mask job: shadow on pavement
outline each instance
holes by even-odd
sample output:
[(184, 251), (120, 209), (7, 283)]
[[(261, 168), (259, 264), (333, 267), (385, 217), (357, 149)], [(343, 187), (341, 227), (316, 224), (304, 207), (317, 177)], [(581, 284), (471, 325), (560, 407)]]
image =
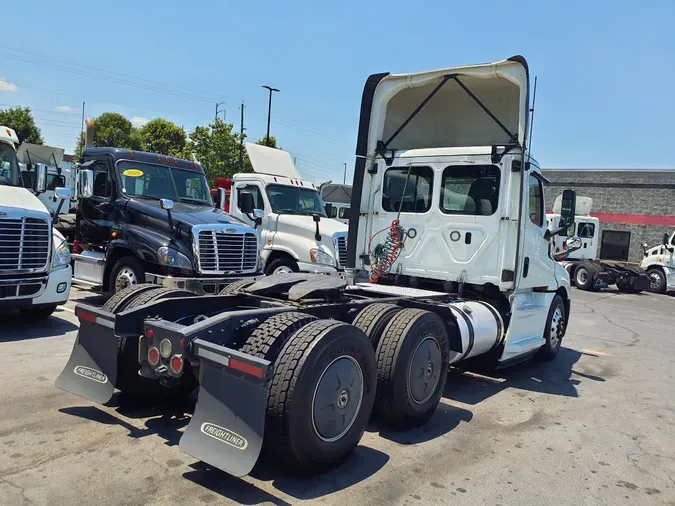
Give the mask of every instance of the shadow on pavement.
[(467, 370), (451, 369), (444, 393), (445, 398), (471, 405), (475, 405), (508, 388), (527, 391), (570, 397), (578, 397), (577, 385), (581, 382), (577, 377), (595, 381), (604, 382), (604, 378), (598, 376), (575, 371), (574, 367), (583, 355), (595, 358), (598, 356), (562, 347), (554, 361), (542, 361), (534, 358), (513, 366), (509, 368), (488, 373), (481, 372), (477, 374), (471, 369)]
[(78, 329), (77, 325), (66, 319), (66, 312), (57, 308), (53, 315), (42, 321), (28, 320), (27, 317), (17, 311), (6, 313), (0, 313), (0, 342), (9, 342), (65, 335), (67, 333)]
[(412, 429), (396, 430), (379, 421), (375, 418), (367, 427), (367, 432), (375, 432), (385, 439), (404, 445), (423, 443), (435, 439), (448, 433), (456, 428), (462, 422), (470, 422), (473, 417), (472, 412), (465, 409), (440, 403), (431, 419), (424, 425)]
[[(190, 400), (171, 402), (148, 403), (138, 399), (133, 399), (117, 391), (106, 407), (116, 408), (114, 414), (94, 406), (83, 406), (63, 408), (58, 411), (66, 414), (109, 425), (120, 425), (129, 431), (129, 438), (141, 438), (149, 436), (158, 436), (165, 440), (166, 446), (173, 446), (177, 445), (182, 435), (181, 429), (190, 422), (190, 414), (194, 409), (194, 403)], [(139, 428), (121, 418), (122, 417), (133, 419), (146, 419), (144, 428)]]
[[(328, 472), (319, 475), (307, 476), (292, 473), (268, 456), (263, 456), (251, 473), (251, 477), (262, 482), (270, 482), (274, 488), (287, 495), (299, 500), (313, 500), (348, 488), (370, 477), (380, 470), (389, 460), (389, 455), (374, 449), (360, 445), (340, 466)], [(257, 485), (234, 477), (200, 462), (191, 466), (195, 470), (183, 474), (185, 478), (211, 490), (218, 494), (243, 504), (258, 504), (268, 502), (281, 505), (292, 504), (261, 489)]]

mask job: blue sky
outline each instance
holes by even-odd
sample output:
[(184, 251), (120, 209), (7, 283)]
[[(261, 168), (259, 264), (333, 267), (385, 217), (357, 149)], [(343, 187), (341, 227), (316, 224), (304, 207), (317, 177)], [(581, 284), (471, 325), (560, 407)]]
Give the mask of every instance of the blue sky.
[(345, 161), (351, 178), (362, 86), (369, 74), (385, 71), (398, 73), (498, 60), (520, 53), (528, 59), (532, 75), (539, 76), (533, 146), (542, 167), (607, 167), (674, 168), (675, 128), (675, 4), (672, 0), (635, 2), (559, 1), (369, 1), (318, 2), (302, 1), (267, 2), (119, 0), (115, 2), (41, 1), (15, 2), (3, 19), (0, 45), (0, 105), (31, 105), (46, 142), (72, 151), (79, 131), (82, 100), (86, 101), (87, 117), (113, 110), (140, 121), (164, 116), (189, 130), (214, 118), (216, 101), (225, 102), (226, 118), (239, 127), (238, 103), (245, 100), (247, 132), (254, 140), (265, 135), (268, 94), (260, 86), (266, 83), (282, 90), (274, 96), (271, 129), (282, 147), (296, 155), (302, 176), (319, 183), (327, 179), (340, 181)]

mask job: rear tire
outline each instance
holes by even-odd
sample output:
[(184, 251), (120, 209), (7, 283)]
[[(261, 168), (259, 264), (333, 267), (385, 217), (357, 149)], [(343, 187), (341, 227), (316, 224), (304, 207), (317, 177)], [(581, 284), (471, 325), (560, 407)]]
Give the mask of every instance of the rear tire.
[(449, 342), (445, 324), (439, 316), (432, 312), (416, 309), (404, 309), (394, 316), (384, 330), (376, 352), (378, 381), (375, 409), (378, 415), (391, 424), (399, 428), (407, 428), (421, 425), (427, 422), (433, 415), (440, 400), (447, 378), (449, 359)]
[(238, 350), (250, 355), (274, 362), (284, 346), (289, 340), (292, 335), (306, 325), (318, 319), (314, 316), (297, 312), (288, 312), (275, 315), (267, 320), (253, 331), (243, 346)]
[(48, 319), (53, 313), (56, 309), (58, 305), (48, 305), (50, 306), (45, 306), (26, 308), (20, 309), (21, 315), (31, 321), (40, 321)]
[(329, 469), (341, 463), (358, 445), (370, 417), (375, 397), (376, 387), (375, 361), (372, 347), (366, 336), (354, 326), (333, 320), (319, 320), (310, 323), (294, 334), (277, 359), (273, 379), (269, 388), (265, 441), (267, 448), (289, 464), (300, 469), (313, 472)]
[(255, 283), (255, 280), (245, 279), (241, 279), (243, 280), (238, 280), (231, 283), (223, 288), (219, 293), (219, 295), (224, 295), (231, 294), (244, 291), (245, 288)]
[(149, 283), (142, 283), (144, 284), (139, 284), (128, 287), (116, 293), (109, 298), (101, 308), (104, 311), (116, 314), (122, 311), (131, 300), (142, 293), (151, 290), (156, 290), (161, 288), (163, 286)]
[(647, 276), (650, 282), (650, 286), (647, 290), (653, 293), (658, 293), (662, 294), (666, 293), (667, 289), (667, 285), (665, 276), (662, 270), (658, 268), (650, 268), (647, 272)]
[(376, 349), (385, 328), (391, 320), (402, 308), (394, 304), (380, 303), (375, 303), (369, 305), (358, 314), (351, 324), (363, 331), (370, 340), (374, 349)]
[(594, 283), (593, 276), (597, 273), (596, 269), (594, 265), (587, 262), (585, 262), (576, 267), (574, 274), (574, 280), (575, 284), (579, 289), (587, 291), (593, 291), (593, 287)]
[[(159, 398), (178, 398), (186, 396), (197, 387), (198, 383), (189, 367), (189, 363), (185, 363), (185, 369), (177, 385), (170, 387), (162, 386), (158, 381), (140, 376), (140, 366), (138, 358), (139, 338), (123, 337), (118, 343), (117, 377), (116, 388), (125, 393), (138, 397)], [(138, 290), (136, 296), (127, 302), (123, 309), (128, 310), (163, 299), (177, 297), (195, 296), (193, 292), (154, 285), (158, 288), (144, 291)]]

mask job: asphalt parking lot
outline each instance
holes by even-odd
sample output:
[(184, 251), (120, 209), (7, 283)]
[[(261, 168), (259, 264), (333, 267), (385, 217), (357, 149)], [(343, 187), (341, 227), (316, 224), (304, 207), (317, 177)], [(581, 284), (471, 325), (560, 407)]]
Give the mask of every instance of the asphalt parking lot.
[(241, 480), (206, 466), (182, 453), (176, 444), (189, 418), (184, 414), (190, 406), (139, 406), (117, 394), (108, 406), (97, 406), (56, 388), (53, 383), (68, 359), (78, 327), (73, 310), (76, 300), (101, 301), (87, 292), (73, 289), (71, 301), (45, 324), (22, 321), (18, 315), (0, 315), (0, 504), (75, 504), (85, 502), (98, 505), (247, 504), (291, 504), (311, 500), (324, 504), (535, 504), (675, 504), (675, 297), (648, 294), (625, 295), (614, 292), (591, 293), (574, 291), (572, 319), (560, 355), (551, 364), (532, 361), (489, 377), (455, 372), (450, 375), (442, 402), (430, 423), (414, 431), (392, 432), (370, 425), (357, 450), (340, 469), (310, 479), (294, 476), (266, 462)]

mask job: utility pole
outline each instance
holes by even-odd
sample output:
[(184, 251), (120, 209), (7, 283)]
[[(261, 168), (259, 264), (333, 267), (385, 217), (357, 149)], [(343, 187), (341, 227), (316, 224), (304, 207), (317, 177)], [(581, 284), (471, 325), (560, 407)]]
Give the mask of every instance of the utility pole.
[[(221, 103), (216, 103), (216, 107), (214, 121), (218, 118), (219, 108), (219, 106), (225, 104), (225, 102), (219, 102)], [(226, 115), (226, 111), (225, 109), (225, 113), (224, 122), (225, 120)]]
[(346, 180), (347, 164), (344, 162), (343, 161), (344, 168), (343, 185), (346, 184)]
[[(81, 126), (81, 133), (84, 134), (84, 130), (85, 112), (85, 102), (83, 101), (82, 113)], [(83, 144), (84, 146), (84, 143)]]
[(280, 89), (273, 88), (267, 85), (261, 86), (269, 91), (268, 116), (267, 122), (267, 126), (266, 143), (265, 141), (266, 146), (269, 146), (270, 129), (271, 115), (272, 92), (280, 92)]
[(241, 113), (240, 134), (239, 162), (239, 166), (240, 172), (243, 172), (243, 152), (244, 130), (244, 112), (245, 106), (243, 100), (240, 109)]

